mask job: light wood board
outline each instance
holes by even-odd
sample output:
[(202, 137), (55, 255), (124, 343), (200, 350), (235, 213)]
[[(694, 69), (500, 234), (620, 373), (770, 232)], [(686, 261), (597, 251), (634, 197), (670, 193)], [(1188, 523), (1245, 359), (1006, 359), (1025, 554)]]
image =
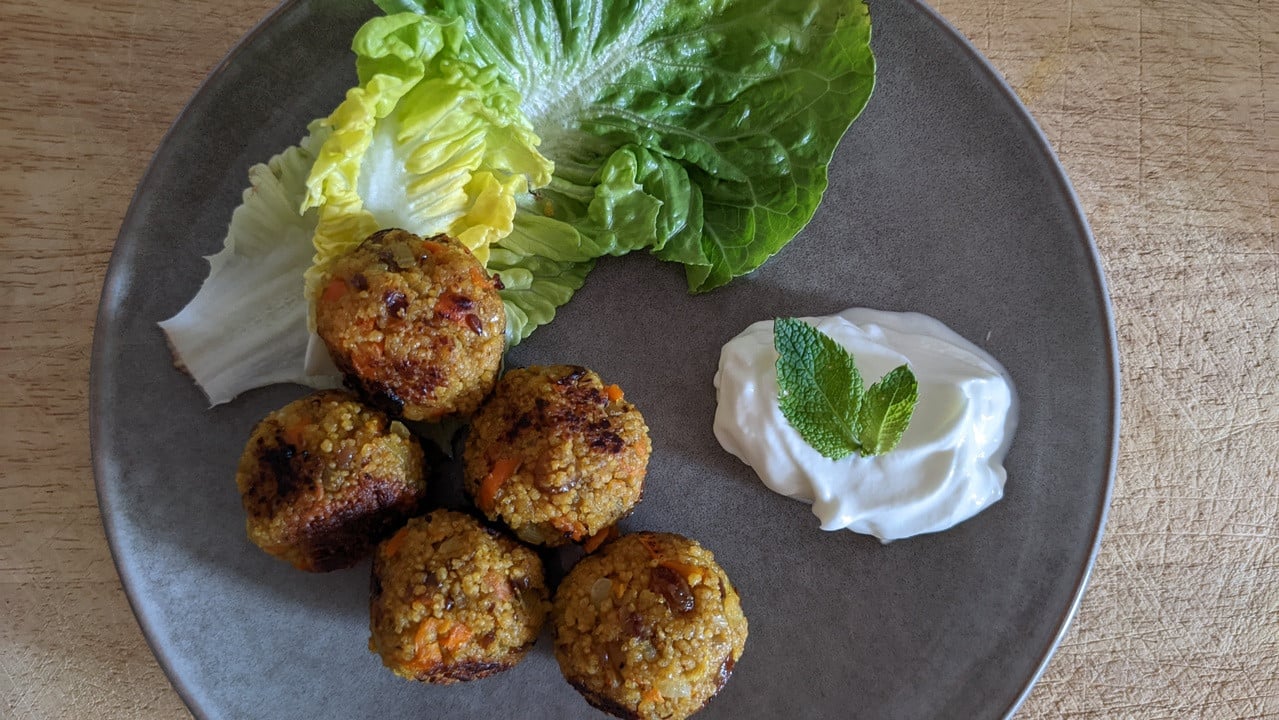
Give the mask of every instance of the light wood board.
[[(1279, 139), (1279, 10), (1272, 0), (1200, 2), (1185, 0), (943, 0), (938, 7), (986, 53), (1028, 103), (1062, 158), (1093, 224), (1112, 291), (1123, 358), (1123, 426), (1117, 488), (1101, 556), (1077, 620), (1019, 717), (1029, 718), (1279, 718), (1279, 249), (1275, 210)], [(103, 536), (90, 467), (86, 408), (90, 346), (102, 278), (123, 213), (159, 139), (207, 72), (273, 5), (267, 0), (174, 3), (155, 0), (23, 0), (0, 4), (0, 98), (0, 356), (0, 718), (179, 718), (189, 716), (148, 650), (122, 592)]]

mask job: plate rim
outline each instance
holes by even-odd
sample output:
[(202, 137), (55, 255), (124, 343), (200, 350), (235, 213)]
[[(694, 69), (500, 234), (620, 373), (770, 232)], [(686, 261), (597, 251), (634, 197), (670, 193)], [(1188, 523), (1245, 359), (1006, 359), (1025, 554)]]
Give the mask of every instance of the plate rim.
[(104, 371), (101, 367), (106, 356), (106, 333), (102, 330), (109, 320), (108, 302), (124, 275), (120, 260), (137, 243), (128, 234), (136, 222), (143, 183), (154, 171), (178, 128), (194, 105), (209, 91), (209, 87), (225, 72), (245, 48), (260, 35), (282, 14), (305, 0), (282, 0), (241, 36), (209, 72), (182, 106), (158, 142), (134, 189), (112, 248), (99, 297), (91, 349), (88, 404), (89, 440), (94, 483), (100, 518), (112, 560), (130, 609), (142, 632), (145, 642), (170, 684), (192, 716), (204, 720), (210, 716), (196, 702), (193, 690), (175, 669), (175, 663), (166, 650), (158, 644), (151, 618), (141, 606), (132, 572), (123, 562), (118, 547), (116, 520), (118, 513), (104, 491), (104, 477), (107, 472), (98, 439), (105, 431), (103, 418), (97, 410), (103, 403)]
[(1058, 620), (1057, 628), (1044, 650), (1039, 664), (1002, 717), (1007, 720), (1022, 706), (1047, 668), (1077, 615), (1098, 557), (1111, 505), (1116, 477), (1121, 421), (1121, 401), (1122, 391), (1120, 357), (1113, 304), (1096, 240), (1073, 184), (1043, 129), (1008, 81), (968, 38), (924, 0), (905, 0), (914, 5), (962, 50), (1009, 103), (1016, 116), (1030, 131), (1037, 152), (1042, 156), (1069, 205), (1069, 214), (1078, 227), (1091, 265), (1093, 288), (1104, 322), (1104, 350), (1109, 360), (1110, 442), (1107, 450), (1105, 480), (1099, 503), (1096, 526), (1088, 558), (1077, 578), (1071, 601)]
[[(1011, 718), (1025, 702), (1050, 663), (1078, 613), (1096, 565), (1113, 497), (1120, 440), (1122, 383), (1119, 350), (1113, 307), (1097, 242), (1074, 187), (1044, 131), (1008, 81), (963, 33), (923, 0), (901, 0), (916, 9), (961, 50), (1010, 107), (1016, 119), (1029, 133), (1033, 153), (1040, 155), (1068, 206), (1068, 215), (1078, 229), (1089, 263), (1094, 299), (1104, 322), (1103, 350), (1108, 360), (1110, 442), (1106, 450), (1106, 470), (1088, 557), (1076, 579), (1070, 602), (1058, 619), (1054, 633), (1042, 651), (1040, 661), (1002, 717)], [(240, 37), (191, 94), (164, 133), (136, 184), (111, 251), (98, 302), (90, 357), (88, 412), (91, 462), (100, 517), (114, 567), (131, 610), (154, 657), (188, 710), (199, 719), (209, 716), (194, 700), (195, 694), (178, 672), (166, 649), (157, 644), (150, 616), (140, 607), (132, 571), (123, 564), (118, 548), (116, 521), (118, 513), (102, 488), (107, 471), (99, 443), (104, 421), (98, 411), (102, 403), (106, 333), (101, 330), (110, 322), (109, 301), (125, 274), (120, 259), (136, 245), (129, 233), (136, 221), (143, 181), (152, 174), (176, 131), (189, 112), (248, 45), (257, 39), (277, 18), (306, 0), (282, 0)]]

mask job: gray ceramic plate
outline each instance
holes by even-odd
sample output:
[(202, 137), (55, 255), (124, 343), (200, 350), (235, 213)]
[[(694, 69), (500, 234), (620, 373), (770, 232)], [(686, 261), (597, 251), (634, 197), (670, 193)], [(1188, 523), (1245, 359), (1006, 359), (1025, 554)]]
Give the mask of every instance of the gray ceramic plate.
[[(1108, 502), (1117, 430), (1117, 360), (1108, 303), (1093, 244), (1071, 188), (1033, 121), (985, 61), (930, 10), (907, 0), (876, 0), (872, 6), (880, 71), (876, 96), (837, 152), (827, 199), (809, 229), (758, 272), (706, 296), (687, 296), (680, 270), (639, 255), (603, 262), (560, 317), (511, 354), (513, 364), (567, 362), (588, 365), (622, 386), (647, 417), (655, 446), (646, 498), (626, 527), (681, 532), (711, 548), (739, 587), (751, 626), (747, 650), (732, 680), (701, 717), (995, 718), (1012, 713), (1043, 666), (1076, 606), (1092, 562)], [(179, 692), (198, 716), (222, 718), (596, 717), (560, 676), (545, 636), (527, 661), (497, 678), (449, 689), (421, 686), (396, 679), (367, 650), (367, 566), (321, 576), (295, 572), (249, 545), (232, 476), (253, 422), (304, 391), (289, 385), (254, 392), (210, 411), (196, 386), (172, 367), (157, 321), (175, 314), (198, 288), (246, 181), (246, 168), (297, 140), (308, 120), (326, 113), (354, 81), (347, 43), (371, 6), (345, 0), (288, 3), (245, 39), (199, 91), (160, 147), (123, 225), (103, 293), (94, 347), (92, 401), (94, 457), (102, 514), (122, 580), (148, 639)], [(854, 305), (929, 313), (993, 353), (1012, 372), (1022, 403), (1021, 426), (1009, 457), (1006, 499), (950, 532), (881, 546), (870, 537), (820, 531), (807, 506), (770, 493), (742, 463), (720, 450), (712, 434), (714, 373), (720, 345), (753, 321), (774, 316), (830, 313)]]

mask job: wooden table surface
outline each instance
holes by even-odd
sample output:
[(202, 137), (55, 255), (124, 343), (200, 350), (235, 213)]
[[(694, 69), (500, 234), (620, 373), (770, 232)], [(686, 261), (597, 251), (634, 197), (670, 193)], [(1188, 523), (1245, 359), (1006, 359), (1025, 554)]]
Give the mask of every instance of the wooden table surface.
[[(1279, 9), (1272, 0), (944, 0), (938, 8), (985, 52), (1026, 101), (1060, 154), (1095, 229), (1114, 301), (1123, 367), (1123, 424), (1118, 476), (1108, 529), (1089, 591), (1063, 645), (1019, 715), (1028, 718), (1279, 718), (1279, 290), (1279, 230), (1276, 209), (1279, 123)], [(123, 213), (158, 141), (194, 89), (243, 33), (272, 9), (272, 0), (165, 2), (158, 0), (23, 0), (0, 4), (0, 98), (0, 228), (0, 616), (0, 718), (176, 718), (188, 715), (150, 653), (123, 595), (104, 538), (94, 492), (88, 441), (87, 392), (92, 332), (102, 279)]]

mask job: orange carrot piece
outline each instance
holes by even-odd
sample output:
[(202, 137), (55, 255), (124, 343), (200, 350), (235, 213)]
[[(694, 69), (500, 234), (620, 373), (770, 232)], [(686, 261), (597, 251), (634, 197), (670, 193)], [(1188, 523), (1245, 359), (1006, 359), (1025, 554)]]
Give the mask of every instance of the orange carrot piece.
[(658, 564), (676, 572), (688, 582), (694, 574), (705, 576), (706, 572), (701, 568), (697, 566), (676, 561), (670, 560), (664, 560)]
[(443, 638), (439, 642), (440, 647), (451, 654), (456, 652), (465, 643), (471, 638), (473, 633), (465, 624), (460, 623), (453, 626)]
[(649, 687), (643, 691), (641, 697), (643, 701), (655, 704), (663, 702), (663, 697), (657, 689), (653, 687)]
[(610, 402), (618, 402), (624, 398), (624, 393), (618, 385), (614, 384), (611, 384), (605, 387), (605, 392), (607, 397)]
[(512, 590), (510, 584), (506, 578), (500, 574), (494, 571), (490, 571), (484, 577), (485, 583), (490, 592), (501, 601), (510, 601), (513, 597)]
[(439, 647), (436, 641), (431, 640), (431, 634), (434, 632), (438, 641), (443, 621), (433, 617), (427, 617), (421, 621), (414, 635), (414, 642), (415, 650), (414, 663), (419, 666), (430, 667), (442, 660)]
[(442, 663), (443, 659), (441, 651), (439, 647), (436, 643), (432, 643), (422, 646), (418, 646), (417, 653), (409, 665), (416, 670), (430, 670)]
[(484, 512), (489, 513), (493, 511), (498, 490), (514, 473), (518, 469), (520, 461), (509, 458), (501, 458), (495, 462), (492, 468), (480, 485), (476, 500), (477, 504)]
[(349, 288), (344, 279), (340, 278), (333, 278), (325, 287), (322, 293), (322, 302), (333, 302), (341, 298), (348, 292)]
[(489, 284), (490, 280), (480, 268), (472, 266), (470, 269), (470, 276), (474, 284), (481, 286)]
[(607, 538), (609, 529), (607, 528), (595, 534), (586, 540), (582, 547), (585, 552), (589, 554), (595, 552), (604, 542)]
[(570, 538), (574, 542), (580, 542), (586, 531), (585, 526), (579, 521), (575, 521), (563, 516), (559, 516), (549, 520), (550, 524), (562, 533)]
[(456, 322), (465, 322), (467, 317), (474, 314), (474, 300), (468, 297), (451, 292), (444, 292), (438, 299), (434, 308), (435, 315)]
[(407, 537), (407, 527), (400, 530), (396, 533), (384, 543), (384, 549), (387, 557), (394, 557), (402, 547)]

